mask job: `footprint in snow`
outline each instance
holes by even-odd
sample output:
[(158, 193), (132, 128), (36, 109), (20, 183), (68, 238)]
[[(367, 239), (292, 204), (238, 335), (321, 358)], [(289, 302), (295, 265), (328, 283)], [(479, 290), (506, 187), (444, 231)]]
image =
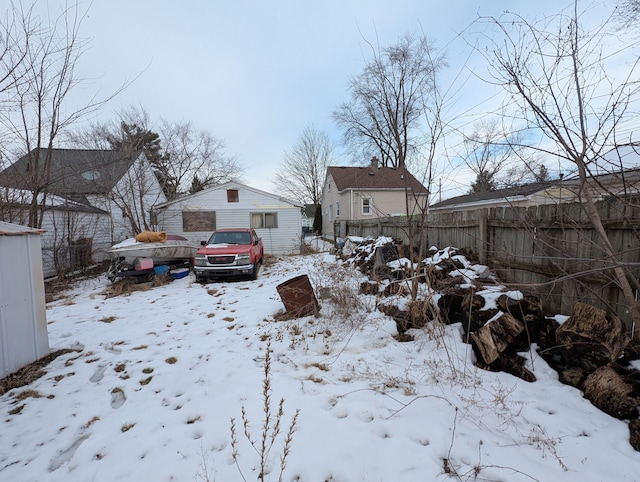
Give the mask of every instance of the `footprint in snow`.
[(126, 401), (126, 397), (124, 392), (121, 388), (117, 387), (112, 390), (111, 395), (111, 406), (113, 409), (117, 409), (121, 407), (124, 403)]
[(90, 381), (94, 383), (98, 383), (99, 382), (103, 379), (106, 368), (105, 364), (104, 366), (99, 366), (94, 373), (90, 378)]
[(49, 472), (53, 472), (59, 468), (65, 463), (71, 460), (71, 459), (79, 447), (90, 435), (86, 434), (75, 440), (73, 444), (65, 450), (61, 451), (54, 456), (51, 461), (49, 467)]
[(364, 411), (358, 415), (358, 418), (362, 421), (366, 423), (372, 422), (374, 420), (374, 416), (369, 412), (368, 411)]

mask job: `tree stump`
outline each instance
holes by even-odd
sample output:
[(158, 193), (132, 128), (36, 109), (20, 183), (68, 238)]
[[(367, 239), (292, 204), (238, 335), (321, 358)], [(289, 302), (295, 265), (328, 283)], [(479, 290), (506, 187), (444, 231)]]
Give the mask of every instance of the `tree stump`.
[(623, 420), (637, 418), (638, 414), (637, 407), (639, 403), (637, 399), (631, 396), (633, 389), (610, 365), (606, 365), (599, 368), (589, 375), (584, 382), (583, 389), (585, 397), (595, 406), (604, 412), (616, 418)]
[(462, 323), (463, 330), (465, 335), (471, 332), (475, 332), (487, 323), (491, 319), (497, 315), (501, 311), (497, 309), (489, 309), (487, 310), (481, 310), (473, 311), (467, 315), (466, 319)]
[(617, 316), (609, 315), (603, 310), (590, 305), (577, 302), (570, 318), (558, 327), (555, 334), (556, 340), (562, 356), (569, 366), (578, 366), (584, 369), (586, 373), (591, 373), (599, 367), (613, 362), (618, 359), (627, 343), (628, 338), (625, 332), (625, 326)]
[(525, 329), (524, 324), (509, 313), (503, 313), (500, 317), (486, 324), (475, 332), (471, 334), (471, 341), (472, 347), (480, 365), (488, 366), (497, 360), (501, 353), (507, 350), (520, 333)]
[(539, 344), (540, 338), (540, 333), (544, 324), (545, 318), (541, 300), (536, 296), (530, 295), (526, 295), (522, 298), (517, 300), (501, 294), (497, 301), (499, 308), (503, 311), (512, 315), (525, 324), (526, 329), (523, 335), (522, 346), (527, 346), (534, 342)]
[(526, 359), (519, 355), (514, 353), (501, 353), (497, 360), (492, 363), (488, 368), (495, 371), (503, 371), (522, 379), (523, 380), (529, 382), (534, 382), (537, 380), (534, 374), (525, 367)]
[(464, 324), (467, 318), (466, 313), (462, 305), (466, 295), (466, 290), (456, 289), (454, 290), (450, 290), (442, 295), (438, 300), (437, 304), (444, 323), (449, 324), (454, 324), (460, 322)]

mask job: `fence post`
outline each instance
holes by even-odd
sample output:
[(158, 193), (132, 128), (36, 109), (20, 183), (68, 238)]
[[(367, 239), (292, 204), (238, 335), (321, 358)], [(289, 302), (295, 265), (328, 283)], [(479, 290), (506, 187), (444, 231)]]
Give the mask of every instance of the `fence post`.
[(478, 252), (479, 260), (481, 264), (487, 264), (488, 258), (488, 210), (487, 208), (481, 208), (480, 211), (480, 215), (478, 225), (479, 232), (478, 247)]

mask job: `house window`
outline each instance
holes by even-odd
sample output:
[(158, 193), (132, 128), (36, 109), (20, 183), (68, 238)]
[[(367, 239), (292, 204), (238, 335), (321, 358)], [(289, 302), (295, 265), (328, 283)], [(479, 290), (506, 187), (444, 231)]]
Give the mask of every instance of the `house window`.
[(329, 179), (328, 184), (328, 191), (331, 191), (331, 182)]
[(251, 213), (251, 228), (257, 229), (264, 228), (278, 228), (278, 222), (277, 213)]
[(367, 198), (363, 198), (362, 201), (362, 213), (363, 215), (367, 215), (371, 214), (371, 199)]
[(205, 232), (214, 231), (216, 228), (216, 211), (182, 211), (182, 218), (183, 232)]
[(333, 205), (330, 205), (329, 208), (329, 221), (333, 221), (334, 217), (334, 209)]
[(336, 217), (339, 217), (340, 215), (340, 204), (338, 201), (336, 204)]
[(235, 203), (239, 202), (239, 194), (237, 189), (228, 189), (227, 192), (227, 202), (230, 203)]

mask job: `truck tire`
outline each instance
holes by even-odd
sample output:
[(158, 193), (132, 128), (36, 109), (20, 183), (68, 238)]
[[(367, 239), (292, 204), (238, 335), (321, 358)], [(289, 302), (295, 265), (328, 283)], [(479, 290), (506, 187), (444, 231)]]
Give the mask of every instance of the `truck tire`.
[(257, 262), (253, 264), (253, 268), (250, 274), (250, 279), (252, 280), (256, 280), (258, 276), (259, 264), (259, 262), (255, 261)]

